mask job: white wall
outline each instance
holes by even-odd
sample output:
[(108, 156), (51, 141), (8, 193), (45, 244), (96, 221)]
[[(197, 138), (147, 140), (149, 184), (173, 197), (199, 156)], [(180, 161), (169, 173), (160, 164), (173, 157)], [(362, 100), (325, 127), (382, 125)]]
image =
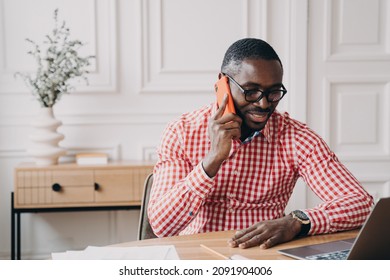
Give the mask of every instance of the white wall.
[[(357, 12), (365, 12), (367, 2), (372, 16), (381, 16), (369, 23), (364, 35), (379, 34), (377, 38), (361, 39), (360, 34), (343, 25), (347, 41), (347, 45), (337, 44), (342, 21), (336, 21), (336, 26), (330, 25), (333, 14), (338, 15), (337, 19), (355, 19), (355, 13), (347, 13), (337, 5), (350, 5), (355, 1), (261, 0), (84, 0), (0, 0), (0, 250), (0, 258), (9, 258), (10, 244), (10, 193), (13, 187), (13, 169), (18, 163), (29, 159), (25, 152), (30, 130), (30, 121), (38, 111), (39, 106), (22, 82), (13, 78), (14, 71), (34, 71), (33, 60), (26, 55), (27, 47), (24, 38), (28, 37), (38, 41), (52, 28), (52, 11), (58, 6), (60, 10), (60, 18), (66, 19), (73, 36), (89, 43), (85, 48), (85, 54), (96, 54), (97, 58), (89, 77), (90, 86), (79, 86), (77, 91), (65, 96), (55, 107), (56, 117), (64, 122), (60, 130), (66, 136), (61, 146), (66, 147), (70, 156), (78, 151), (95, 150), (109, 152), (115, 159), (153, 159), (155, 146), (166, 123), (182, 113), (214, 100), (213, 87), (225, 51), (232, 42), (243, 37), (258, 37), (269, 41), (280, 55), (285, 69), (284, 82), (289, 92), (279, 109), (289, 111), (293, 117), (309, 123), (325, 137), (347, 163), (373, 192), (380, 190), (380, 196), (389, 195), (389, 129), (389, 25), (389, 5), (387, 1), (359, 0)], [(22, 214), (22, 246), (24, 258), (47, 258), (52, 251), (84, 248), (88, 245), (103, 245), (137, 239), (138, 211), (121, 212)], [(352, 121), (349, 117), (364, 118), (344, 98), (355, 94), (357, 88), (362, 91), (354, 103), (363, 112), (368, 85), (375, 85), (376, 102), (370, 102), (366, 127), (375, 126), (374, 136), (361, 136), (355, 128), (352, 132), (358, 143), (351, 146), (334, 140), (347, 136)], [(315, 200), (300, 182), (289, 207), (296, 208), (314, 204)], [(361, 53), (370, 78), (363, 80), (365, 72), (361, 72), (354, 61), (362, 61)], [(334, 133), (328, 126), (338, 124), (341, 117), (340, 135)], [(335, 100), (333, 96), (341, 99), (344, 110), (336, 110)], [(340, 59), (349, 75), (337, 71)], [(364, 83), (363, 87), (356, 86), (355, 81)], [(334, 28), (324, 33), (325, 26)], [(348, 40), (356, 43), (351, 48)], [(339, 95), (345, 88), (347, 94)], [(377, 64), (383, 68), (376, 71)]]
[[(309, 49), (308, 80), (308, 122), (310, 126), (323, 136), (342, 162), (346, 164), (376, 200), (381, 197), (390, 196), (390, 15), (390, 1), (384, 0), (355, 0), (333, 1), (310, 1)], [(308, 203), (313, 204), (319, 200), (311, 193), (308, 197)]]

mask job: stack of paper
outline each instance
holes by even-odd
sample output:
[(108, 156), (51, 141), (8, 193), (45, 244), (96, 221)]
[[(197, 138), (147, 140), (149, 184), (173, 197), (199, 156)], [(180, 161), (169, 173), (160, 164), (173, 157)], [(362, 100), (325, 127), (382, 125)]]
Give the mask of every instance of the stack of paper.
[(103, 164), (107, 164), (108, 162), (108, 155), (104, 153), (81, 153), (76, 155), (76, 160), (77, 164), (82, 165), (88, 165)]
[(173, 245), (168, 245), (164, 246), (155, 246), (133, 247), (102, 247), (88, 246), (85, 250), (79, 251), (69, 251), (56, 253), (52, 253), (52, 259), (55, 260), (178, 260), (179, 257), (175, 248)]

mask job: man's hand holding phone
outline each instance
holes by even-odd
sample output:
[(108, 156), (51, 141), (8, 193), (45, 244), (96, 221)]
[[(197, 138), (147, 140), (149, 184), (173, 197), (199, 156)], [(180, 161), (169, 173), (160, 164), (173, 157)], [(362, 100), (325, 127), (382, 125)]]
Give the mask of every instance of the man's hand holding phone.
[(228, 158), (231, 148), (232, 143), (231, 139), (239, 139), (241, 135), (241, 127), (242, 119), (237, 115), (233, 113), (228, 113), (224, 114), (228, 101), (228, 94), (226, 93), (215, 114), (211, 117), (208, 128), (209, 135), (211, 143), (211, 147), (209, 152), (206, 156), (203, 161), (203, 167), (205, 171), (210, 177), (214, 177), (217, 173), (224, 160)]

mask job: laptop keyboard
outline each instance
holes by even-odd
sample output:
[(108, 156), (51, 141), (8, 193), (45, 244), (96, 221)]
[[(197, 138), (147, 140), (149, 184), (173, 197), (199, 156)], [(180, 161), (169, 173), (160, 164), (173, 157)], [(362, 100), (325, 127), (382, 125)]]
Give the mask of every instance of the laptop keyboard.
[(350, 248), (346, 250), (334, 251), (334, 252), (318, 254), (316, 255), (307, 256), (306, 259), (311, 260), (343, 260), (347, 259), (348, 253), (350, 252)]

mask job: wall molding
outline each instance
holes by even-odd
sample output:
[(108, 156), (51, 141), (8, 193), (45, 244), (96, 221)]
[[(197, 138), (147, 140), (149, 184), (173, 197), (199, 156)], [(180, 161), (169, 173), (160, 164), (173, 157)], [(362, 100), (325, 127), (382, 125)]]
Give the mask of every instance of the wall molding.
[[(173, 94), (194, 93), (209, 94), (212, 87), (209, 82), (211, 76), (218, 72), (218, 69), (212, 69), (208, 68), (200, 69), (185, 69), (167, 68), (163, 57), (164, 47), (163, 49), (164, 31), (163, 16), (164, 18), (163, 0), (152, 1), (146, 0), (141, 3), (141, 25), (142, 42), (140, 48), (142, 60), (139, 65), (141, 74), (140, 83), (140, 94), (164, 94), (168, 93)], [(246, 0), (241, 2), (244, 11), (242, 15), (243, 37), (248, 36), (266, 37), (267, 27), (267, 0), (255, 1)], [(260, 25), (260, 28), (256, 27)]]
[(289, 0), (287, 5), (290, 5), (290, 25), (289, 40), (290, 76), (289, 78), (291, 90), (291, 98), (289, 98), (289, 110), (294, 117), (295, 118), (303, 122), (307, 122), (307, 63), (308, 21), (308, 0), (301, 0), (294, 4), (293, 6)]
[[(164, 125), (179, 115), (179, 113), (155, 114), (138, 114), (125, 113), (121, 114), (90, 114), (86, 115), (78, 114), (70, 115), (72, 114), (57, 114), (56, 118), (62, 121), (63, 125), (70, 126), (107, 125), (137, 125), (141, 124), (150, 125)], [(32, 119), (36, 115), (24, 115), (22, 116), (2, 116), (0, 120), (0, 127), (29, 127)]]
[[(92, 32), (92, 39), (95, 42), (87, 42), (91, 45), (99, 60), (92, 63), (92, 68), (88, 74), (89, 86), (83, 83), (77, 84), (77, 92), (90, 94), (97, 92), (102, 92), (113, 93), (117, 91), (117, 26), (116, 22), (117, 16), (117, 1), (105, 0), (89, 0), (92, 7), (91, 17), (85, 24), (91, 26)], [(17, 94), (21, 94), (26, 92), (30, 92), (28, 88), (21, 79), (14, 79), (14, 71), (7, 68), (5, 57), (6, 53), (5, 38), (6, 34), (5, 17), (1, 15), (0, 42), (0, 95)], [(0, 15), (6, 14), (4, 2), (7, 0), (0, 0)], [(46, 33), (52, 31), (50, 26), (48, 29), (43, 31), (42, 38)], [(22, 53), (21, 56), (25, 55), (27, 60), (27, 53)], [(46, 16), (51, 19), (51, 13)], [(19, 43), (24, 44), (24, 40)], [(25, 72), (22, 68), (20, 71)]]
[[(390, 112), (386, 108), (390, 107), (390, 84), (387, 76), (383, 75), (368, 76), (364, 75), (350, 75), (348, 76), (328, 76), (323, 79), (323, 93), (322, 102), (325, 116), (322, 119), (322, 131), (324, 131), (323, 139), (328, 143), (332, 142), (331, 135), (332, 127), (331, 123), (332, 97), (332, 93), (331, 89), (333, 85), (348, 84), (379, 84), (383, 85), (384, 91), (381, 96), (383, 99), (383, 104), (379, 104), (384, 107), (382, 119), (386, 120), (390, 118)], [(345, 153), (337, 152), (338, 157), (343, 160), (361, 160), (366, 161), (382, 159), (387, 160), (390, 156), (390, 152), (388, 144), (390, 140), (390, 127), (386, 126), (384, 121), (380, 130), (383, 134), (382, 142), (378, 144), (382, 145), (382, 150), (376, 152), (369, 150), (370, 155), (361, 153), (357, 155), (356, 150), (353, 154)]]
[[(337, 36), (332, 36), (334, 31), (334, 24), (339, 23), (341, 16), (336, 13), (341, 11), (341, 7), (337, 7), (337, 5), (342, 5), (343, 1), (330, 0), (325, 2), (324, 41), (326, 44), (324, 50), (324, 61), (371, 61), (375, 60), (380, 61), (386, 61), (390, 60), (390, 41), (386, 37), (386, 33), (390, 32), (390, 18), (382, 18), (390, 15), (390, 4), (386, 1), (378, 1), (379, 9), (378, 7), (379, 16), (375, 17), (378, 21), (382, 20), (378, 25), (384, 22), (384, 26), (381, 27), (385, 29), (380, 35), (381, 26), (378, 31), (378, 36), (382, 36), (375, 44), (371, 43), (363, 44), (359, 46), (367, 46), (371, 47), (371, 50), (363, 50), (358, 48), (359, 44), (343, 44), (351, 49), (344, 51), (334, 49), (337, 42), (335, 42), (335, 38), (340, 39), (341, 35)], [(337, 20), (333, 18), (339, 16)]]

